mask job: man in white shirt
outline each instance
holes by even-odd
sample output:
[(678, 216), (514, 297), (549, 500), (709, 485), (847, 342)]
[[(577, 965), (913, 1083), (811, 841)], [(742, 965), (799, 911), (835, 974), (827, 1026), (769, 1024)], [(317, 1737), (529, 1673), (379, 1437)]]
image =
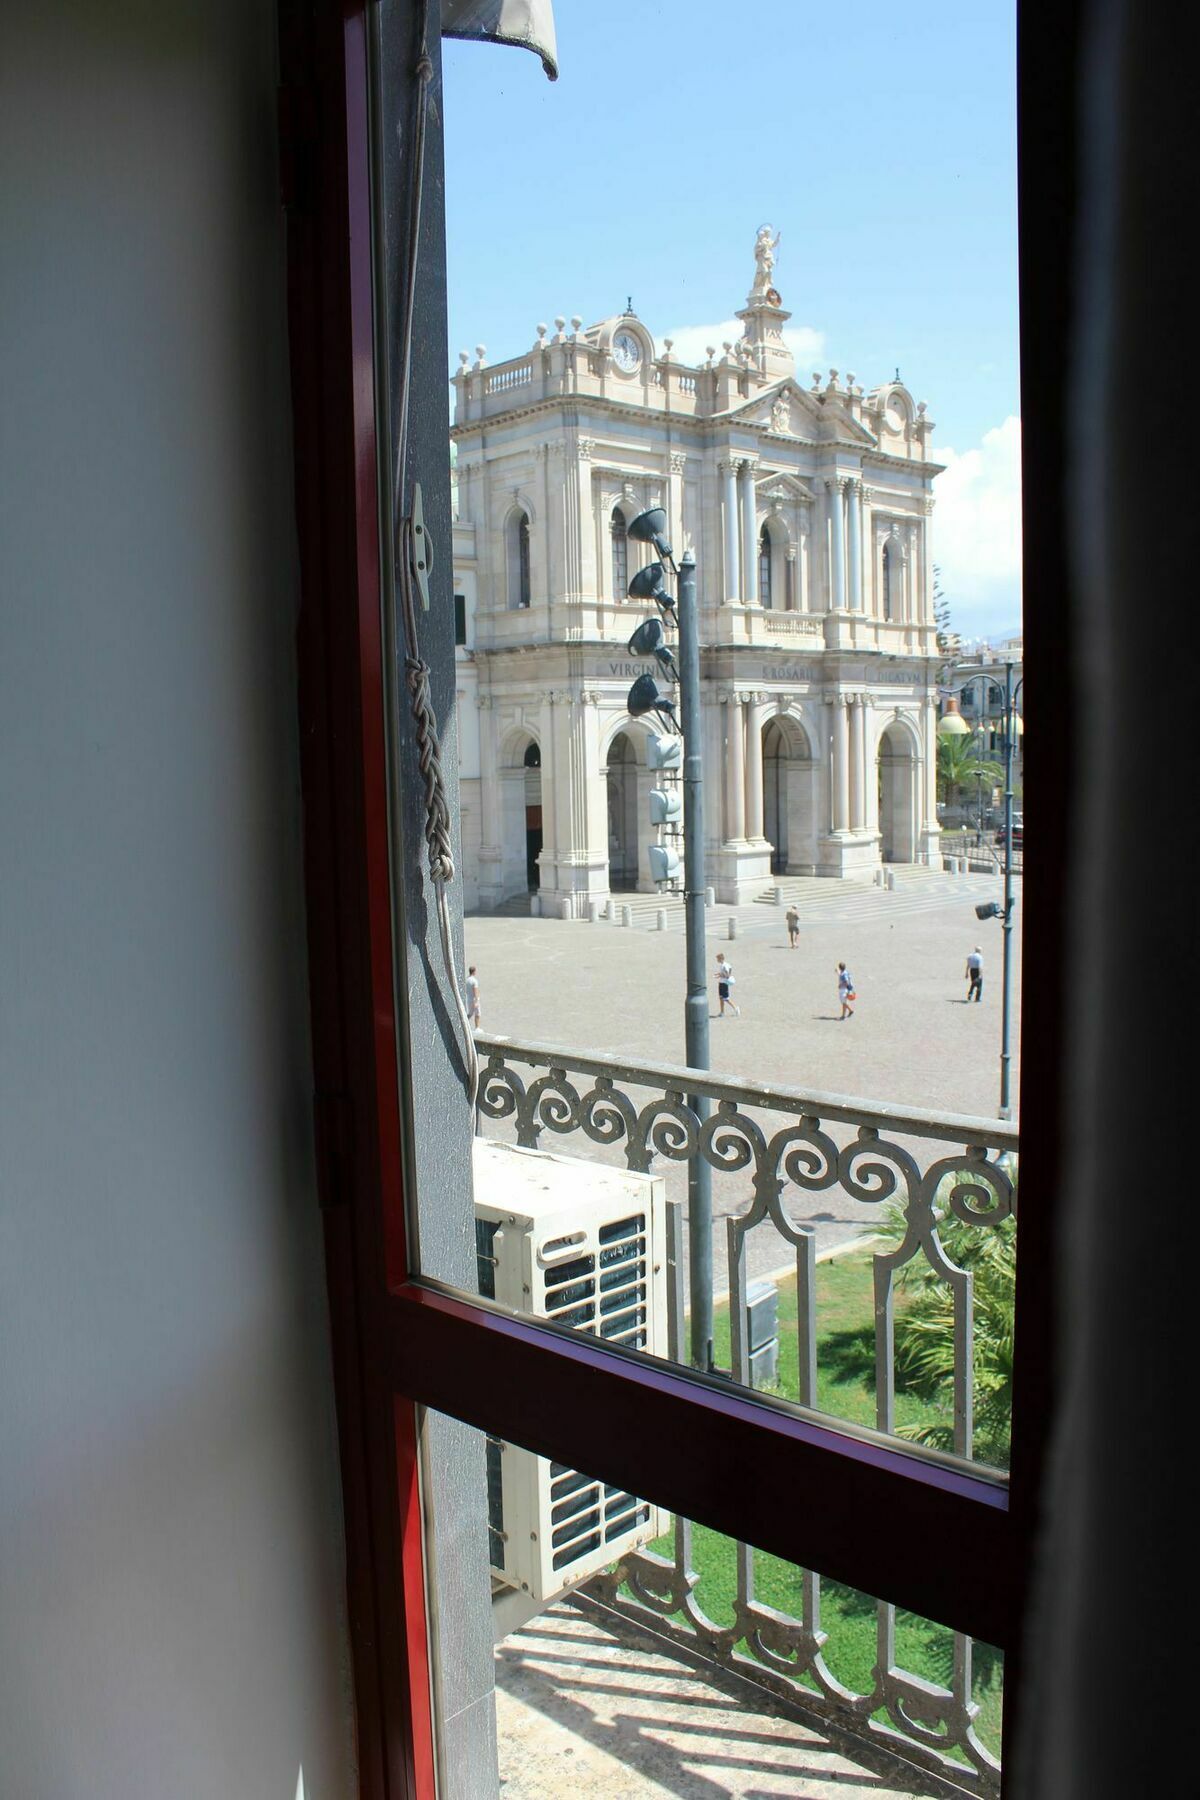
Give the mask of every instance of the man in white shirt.
[(469, 967), (466, 988), (466, 1006), (469, 1020), (473, 1028), (477, 1030), (480, 1026), (480, 985), (477, 977), (475, 964)]
[(724, 1016), (727, 1004), (736, 1016), (740, 1017), (740, 1010), (731, 998), (731, 987), (734, 981), (732, 966), (726, 961), (723, 953), (718, 952), (715, 972), (718, 990), (719, 1016)]
[(983, 960), (980, 947), (976, 945), (966, 960), (966, 977), (969, 983), (967, 997), (968, 1004), (973, 998), (976, 1002), (981, 1002), (983, 982)]

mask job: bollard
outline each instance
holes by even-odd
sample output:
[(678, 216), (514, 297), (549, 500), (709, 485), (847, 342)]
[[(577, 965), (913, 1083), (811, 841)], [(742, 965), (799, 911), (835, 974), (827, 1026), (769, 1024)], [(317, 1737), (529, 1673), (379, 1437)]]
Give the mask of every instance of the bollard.
[(628, 905), (621, 906), (621, 918), (620, 922), (623, 927), (631, 927), (633, 922), (632, 908)]
[(705, 888), (705, 906), (712, 908), (715, 904), (715, 890), (712, 886)]
[(732, 940), (736, 938), (737, 934), (737, 921), (735, 916), (731, 914), (728, 920), (728, 938)]
[(589, 922), (594, 924), (598, 922), (601, 910), (599, 902), (593, 900), (588, 902), (588, 918)]
[(778, 907), (783, 907), (786, 903), (786, 897), (781, 886), (776, 886), (774, 896), (774, 904)]
[(665, 910), (659, 909), (656, 914), (656, 926), (657, 930), (665, 932), (668, 928), (668, 916)]
[(886, 873), (886, 884), (888, 891), (895, 891), (896, 884), (895, 873), (889, 869)]
[(541, 903), (540, 896), (533, 892), (530, 896), (530, 913), (531, 917), (541, 917)]

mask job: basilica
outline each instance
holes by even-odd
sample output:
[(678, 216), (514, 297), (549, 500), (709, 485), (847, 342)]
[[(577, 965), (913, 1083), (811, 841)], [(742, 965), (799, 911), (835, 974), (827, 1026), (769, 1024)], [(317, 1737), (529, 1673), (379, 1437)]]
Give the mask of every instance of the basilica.
[(929, 863), (939, 856), (935, 795), (937, 658), (929, 529), (933, 503), (932, 423), (898, 377), (867, 389), (851, 372), (799, 376), (783, 330), (790, 316), (774, 283), (775, 240), (762, 228), (739, 339), (711, 348), (698, 367), (679, 362), (631, 310), (591, 326), (559, 317), (520, 355), (496, 364), (463, 351), (454, 381), (455, 572), (462, 833), (466, 907), (487, 910), (533, 890), (544, 913), (569, 919), (616, 891), (652, 890), (650, 791), (660, 779), (647, 761), (651, 729), (626, 711), (631, 681), (655, 665), (626, 647), (648, 607), (626, 596), (630, 578), (654, 553), (628, 536), (628, 524), (647, 507), (664, 507), (676, 556), (690, 548), (697, 561), (704, 727), (707, 881), (721, 901), (742, 904), (788, 873), (842, 877), (890, 863)]

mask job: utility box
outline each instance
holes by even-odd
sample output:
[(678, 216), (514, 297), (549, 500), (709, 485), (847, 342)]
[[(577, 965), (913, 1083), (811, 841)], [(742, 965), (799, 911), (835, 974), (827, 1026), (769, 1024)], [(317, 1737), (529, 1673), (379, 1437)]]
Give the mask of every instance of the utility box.
[[(659, 1177), (476, 1138), (474, 1149), (475, 1220), (480, 1293), (528, 1317), (540, 1317), (627, 1347), (667, 1356), (665, 1182)], [(669, 1515), (636, 1497), (514, 1445), (487, 1438), (489, 1532), (498, 1632), (500, 1637), (559, 1595), (669, 1529)]]
[(745, 1305), (745, 1326), (748, 1351), (750, 1385), (757, 1388), (775, 1385), (778, 1379), (778, 1288), (772, 1281), (756, 1281), (748, 1287)]

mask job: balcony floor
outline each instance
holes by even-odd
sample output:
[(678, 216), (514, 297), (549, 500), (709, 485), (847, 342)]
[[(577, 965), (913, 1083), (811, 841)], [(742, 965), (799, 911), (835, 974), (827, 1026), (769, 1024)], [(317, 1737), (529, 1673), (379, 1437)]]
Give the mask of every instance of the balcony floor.
[(660, 1652), (651, 1639), (631, 1628), (618, 1637), (568, 1603), (559, 1603), (504, 1640), (496, 1652), (497, 1707), (502, 1795), (509, 1800), (641, 1800), (721, 1800), (887, 1800), (891, 1796), (931, 1796), (949, 1792), (942, 1784), (926, 1786), (918, 1772), (909, 1779), (871, 1772), (849, 1759), (824, 1736), (792, 1719), (749, 1708), (697, 1668)]

